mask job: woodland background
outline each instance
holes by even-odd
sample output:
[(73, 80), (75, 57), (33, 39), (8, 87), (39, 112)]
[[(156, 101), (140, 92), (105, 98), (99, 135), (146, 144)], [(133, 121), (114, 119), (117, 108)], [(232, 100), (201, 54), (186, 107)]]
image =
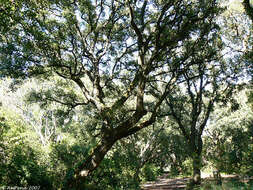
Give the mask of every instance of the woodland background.
[(222, 173), (253, 176), (253, 100), (252, 77), (253, 44), (252, 31), (253, 9), (250, 5), (251, 1), (187, 0), (150, 0), (97, 0), (52, 0), (22, 0), (18, 1), (2, 0), (0, 7), (0, 166), (0, 187), (11, 186), (38, 186), (42, 189), (140, 189), (140, 184), (154, 180), (165, 172), (172, 176), (193, 176), (189, 186), (193, 188), (201, 183), (201, 171), (210, 172), (217, 170)]

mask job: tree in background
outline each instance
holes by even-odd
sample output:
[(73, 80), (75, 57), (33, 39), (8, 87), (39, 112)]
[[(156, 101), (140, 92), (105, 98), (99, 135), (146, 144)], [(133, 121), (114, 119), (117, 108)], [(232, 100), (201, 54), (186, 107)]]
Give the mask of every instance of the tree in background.
[[(252, 38), (249, 38), (248, 41), (247, 41), (249, 45), (248, 44), (247, 50), (245, 53), (245, 61), (248, 69), (247, 70), (249, 73), (251, 77), (251, 84), (252, 82), (252, 67), (253, 57), (253, 53), (252, 44), (253, 46)], [(252, 22), (253, 20), (253, 4), (252, 0), (244, 0), (243, 3), (246, 14), (248, 15)], [(243, 150), (249, 150), (242, 153), (246, 154), (245, 156), (247, 160), (246, 163), (252, 165), (252, 143), (251, 144), (250, 142), (246, 148), (245, 146)], [(248, 125), (248, 130), (242, 132), (245, 132), (243, 133), (242, 133), (244, 138), (247, 144), (247, 140), (251, 140), (249, 141), (252, 142), (252, 136), (253, 138), (252, 127), (252, 123)], [(248, 92), (248, 103), (251, 104), (252, 104), (252, 90), (249, 91), (251, 92)], [(248, 168), (249, 167), (245, 167), (247, 168), (246, 172), (248, 172), (249, 171), (252, 176), (252, 167)], [(251, 21), (250, 27), (250, 31), (252, 35), (253, 30), (253, 26)], [(252, 89), (252, 83), (249, 88), (249, 89)]]
[(43, 148), (39, 142), (37, 137), (31, 127), (27, 125), (22, 119), (15, 111), (11, 110), (4, 106), (0, 106), (0, 160), (1, 158), (0, 167), (0, 183), (1, 187), (10, 186), (18, 186), (22, 187), (27, 186), (41, 186), (41, 189), (52, 189), (53, 180), (48, 172), (49, 168), (47, 164), (49, 163), (48, 159)]
[(243, 2), (245, 10), (248, 16), (253, 20), (253, 15), (252, 11), (253, 7), (253, 3), (252, 0), (244, 0)]
[(233, 101), (229, 103), (225, 108), (223, 104), (219, 104), (217, 109), (211, 114), (210, 119), (210, 123), (208, 129), (206, 129), (204, 137), (204, 143), (205, 141), (204, 150), (205, 154), (204, 155), (206, 161), (210, 162), (212, 167), (222, 172), (231, 174), (232, 173), (240, 173), (240, 175), (247, 175), (251, 176), (253, 171), (252, 164), (252, 153), (253, 143), (252, 145), (253, 130), (252, 126), (253, 116), (251, 104), (247, 96), (249, 95), (250, 89), (244, 89), (234, 94)]
[[(203, 147), (202, 136), (205, 128), (209, 119), (210, 115), (215, 108), (215, 104), (218, 102), (228, 101), (231, 96), (236, 85), (234, 81), (238, 78), (237, 65), (227, 60), (222, 62), (220, 57), (218, 57), (223, 55), (217, 55), (217, 58), (205, 59), (201, 56), (207, 56), (198, 54), (192, 61), (193, 61), (199, 65), (194, 64), (190, 71), (182, 75), (180, 85), (174, 88), (166, 98), (167, 107), (164, 111), (165, 115), (167, 109), (167, 115), (174, 120), (178, 128), (187, 142), (190, 152), (190, 156), (192, 160), (193, 176), (193, 184), (200, 184), (200, 172), (202, 165), (202, 151)], [(211, 46), (205, 48), (207, 54), (214, 52), (219, 48), (214, 45), (215, 40), (213, 38)]]
[[(245, 53), (245, 60), (248, 67), (248, 70), (251, 75), (252, 75), (252, 68), (253, 52), (252, 47), (253, 41), (252, 43), (252, 38), (249, 38), (248, 41), (249, 46), (247, 47), (247, 51)], [(252, 22), (253, 20), (253, 14), (252, 1), (250, 0), (251, 1), (247, 0), (244, 0), (243, 3), (245, 11), (248, 16), (251, 20)], [(253, 31), (253, 25), (251, 21), (250, 27), (251, 35)]]
[[(208, 61), (216, 57), (216, 50), (208, 53), (205, 49), (207, 43), (216, 36), (219, 29), (215, 23), (216, 16), (221, 12), (216, 0), (196, 1), (129, 1), (114, 0), (108, 1), (104, 0), (96, 1), (37, 1), (25, 0), (20, 2), (6, 1), (1, 6), (1, 20), (9, 20), (11, 24), (5, 23), (5, 30), (1, 29), (0, 53), (1, 65), (1, 75), (21, 78), (38, 77), (42, 80), (56, 81), (54, 86), (50, 90), (33, 93), (33, 98), (45, 103), (56, 102), (65, 106), (70, 110), (79, 109), (89, 117), (94, 119), (93, 125), (84, 127), (92, 127), (96, 131), (94, 135), (95, 143), (85, 160), (75, 167), (74, 175), (68, 178), (67, 188), (78, 187), (85, 182), (85, 178), (91, 174), (99, 165), (106, 154), (118, 140), (133, 134), (142, 129), (149, 126), (155, 122), (161, 105), (173, 89), (181, 78), (185, 76), (189, 84), (193, 84), (191, 80), (192, 65), (196, 65), (197, 71), (203, 69)], [(194, 61), (198, 53), (202, 60)]]
[[(29, 94), (37, 90), (37, 91), (41, 88), (40, 84), (44, 90), (51, 84), (45, 83), (43, 84), (38, 81), (33, 79), (27, 80), (22, 84), (15, 84), (16, 81), (11, 79), (2, 79), (0, 83), (0, 102), (2, 102), (2, 106), (11, 110), (12, 110), (20, 116), (27, 125), (31, 126), (38, 136), (43, 146), (47, 146), (50, 141), (56, 141), (60, 139), (59, 132), (59, 127), (63, 122), (66, 126), (71, 120), (65, 120), (63, 112), (64, 112), (64, 108), (62, 106), (55, 104), (47, 105), (47, 107), (34, 103)], [(64, 122), (64, 120), (69, 122)]]

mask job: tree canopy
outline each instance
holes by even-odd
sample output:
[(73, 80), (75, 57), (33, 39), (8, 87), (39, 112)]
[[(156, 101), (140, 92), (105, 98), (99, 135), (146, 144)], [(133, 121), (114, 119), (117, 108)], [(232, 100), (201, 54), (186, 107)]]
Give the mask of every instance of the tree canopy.
[[(56, 108), (51, 113), (50, 120), (61, 113), (65, 117), (72, 117), (75, 112), (88, 119), (84, 124), (79, 120), (80, 127), (91, 133), (91, 148), (84, 160), (77, 164), (70, 176), (66, 175), (65, 189), (81, 187), (87, 177), (91, 175), (101, 163), (105, 156), (118, 141), (150, 126), (157, 126), (158, 121), (168, 119), (175, 122), (180, 131), (186, 139), (193, 152), (197, 151), (201, 157), (202, 145), (202, 135), (211, 113), (218, 102), (225, 102), (230, 99), (244, 69), (239, 61), (239, 54), (228, 51), (226, 36), (221, 28), (226, 22), (220, 17), (224, 10), (218, 0), (189, 1), (185, 0), (164, 1), (160, 0), (98, 0), (71, 1), (61, 0), (53, 1), (45, 0), (41, 1), (25, 0), (19, 1), (5, 0), (0, 7), (0, 20), (2, 26), (0, 30), (0, 77), (13, 77), (13, 80), (25, 81), (30, 78), (37, 78), (40, 82), (41, 88), (33, 88), (27, 99), (31, 102), (37, 102), (42, 107)], [(246, 0), (246, 10), (251, 9)], [(67, 125), (63, 118), (61, 125)]]

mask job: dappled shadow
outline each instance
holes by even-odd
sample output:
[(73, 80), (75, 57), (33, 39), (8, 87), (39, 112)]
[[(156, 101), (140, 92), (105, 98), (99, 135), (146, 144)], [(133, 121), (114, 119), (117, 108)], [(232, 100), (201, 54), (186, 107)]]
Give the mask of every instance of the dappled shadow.
[[(147, 183), (142, 185), (142, 190), (176, 190), (185, 189), (187, 183), (190, 178), (184, 177), (186, 178), (174, 178), (172, 179), (167, 176), (169, 175), (163, 175), (156, 180), (158, 181), (151, 182), (147, 182)], [(231, 181), (234, 180), (241, 182), (246, 182), (246, 183), (253, 179), (253, 177), (250, 177), (242, 178), (236, 175), (222, 175), (222, 181), (225, 182)], [(214, 181), (214, 180), (211, 176), (211, 174), (207, 174), (203, 173), (202, 176), (203, 183), (205, 181)]]
[(145, 184), (142, 186), (142, 190), (172, 190), (181, 189), (185, 189), (187, 181), (191, 178), (180, 178), (170, 179), (166, 177), (168, 176), (164, 176), (159, 178), (158, 179), (158, 180), (154, 182), (149, 182)]

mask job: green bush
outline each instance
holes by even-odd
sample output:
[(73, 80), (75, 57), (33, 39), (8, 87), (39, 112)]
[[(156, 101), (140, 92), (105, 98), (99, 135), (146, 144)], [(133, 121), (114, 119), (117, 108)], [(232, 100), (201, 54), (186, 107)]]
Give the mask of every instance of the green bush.
[(155, 181), (158, 175), (162, 173), (161, 172), (158, 167), (157, 167), (153, 164), (148, 164), (143, 168), (142, 173), (142, 175), (145, 181)]
[(0, 160), (1, 158), (0, 167), (0, 186), (18, 186), (22, 187), (31, 186), (40, 186), (40, 189), (52, 189), (52, 185), (50, 175), (49, 175), (43, 152), (43, 151), (38, 142), (38, 139), (35, 139), (32, 131), (29, 131), (29, 127), (24, 124), (21, 119), (14, 115), (16, 114), (5, 110), (0, 110), (0, 114), (2, 118), (0, 124), (0, 153)]

